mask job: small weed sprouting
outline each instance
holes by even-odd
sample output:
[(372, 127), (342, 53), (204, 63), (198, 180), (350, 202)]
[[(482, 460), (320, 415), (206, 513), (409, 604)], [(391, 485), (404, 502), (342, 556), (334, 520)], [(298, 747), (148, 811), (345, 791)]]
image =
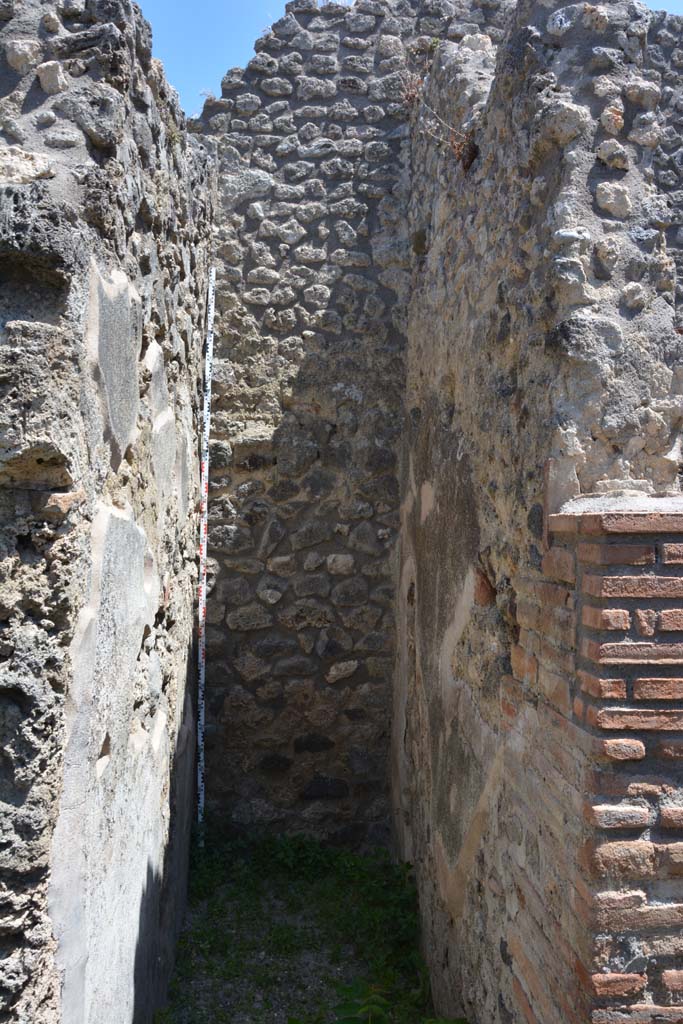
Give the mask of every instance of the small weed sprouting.
[(471, 129), (465, 132), (459, 132), (451, 128), (449, 143), (451, 149), (459, 163), (463, 166), (464, 170), (468, 171), (474, 162), (479, 153), (479, 149), (475, 141), (474, 131)]
[(405, 72), (402, 76), (402, 87), (401, 85), (403, 103), (408, 109), (412, 109), (419, 101), (421, 97), (424, 81), (424, 76), (416, 72)]
[(429, 73), (429, 64), (438, 51), (440, 40), (435, 38), (430, 41), (427, 55), (420, 55), (414, 48), (409, 50), (409, 58), (410, 66), (401, 73), (401, 92), (403, 104), (407, 110), (415, 111), (413, 116), (418, 132), (433, 139), (440, 145), (446, 145), (467, 173), (479, 154), (473, 128), (459, 129), (442, 118), (426, 101), (424, 93), (425, 81)]
[(344, 994), (344, 1001), (335, 1007), (336, 1024), (391, 1024), (391, 1001), (387, 997), (383, 988), (375, 984), (360, 983), (354, 986), (350, 986)]
[(418, 130), (423, 134), (432, 138), (440, 145), (447, 145), (450, 150), (467, 173), (479, 154), (479, 149), (476, 144), (474, 129), (470, 127), (464, 130), (459, 129), (445, 121), (435, 110), (430, 107), (422, 96), (417, 117)]
[(181, 938), (169, 1006), (158, 1014), (154, 1024), (215, 1024), (236, 1019), (258, 1024), (280, 1020), (292, 1024), (464, 1024), (433, 1019), (426, 971), (418, 951), (419, 936), (416, 892), (411, 872), (406, 866), (394, 864), (383, 850), (365, 857), (301, 837), (252, 839), (232, 839), (194, 849), (191, 868), (189, 924)]

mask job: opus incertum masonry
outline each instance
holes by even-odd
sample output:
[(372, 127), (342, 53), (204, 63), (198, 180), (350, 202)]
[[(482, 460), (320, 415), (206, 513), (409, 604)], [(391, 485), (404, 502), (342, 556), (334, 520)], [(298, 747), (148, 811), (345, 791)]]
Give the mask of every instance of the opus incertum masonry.
[(206, 635), (206, 807), (208, 820), (244, 829), (305, 833), (347, 845), (388, 844), (417, 870), (426, 957), (438, 1012), (483, 1024), (678, 1024), (683, 1020), (683, 296), (683, 20), (632, 2), (559, 4), (519, 0), (357, 0), (353, 5), (296, 0), (189, 124), (151, 51), (151, 30), (129, 0), (0, 1), (0, 1024), (147, 1024), (163, 999), (183, 907), (194, 798), (194, 717), (200, 406), (209, 267), (218, 268), (208, 522), (209, 584)]

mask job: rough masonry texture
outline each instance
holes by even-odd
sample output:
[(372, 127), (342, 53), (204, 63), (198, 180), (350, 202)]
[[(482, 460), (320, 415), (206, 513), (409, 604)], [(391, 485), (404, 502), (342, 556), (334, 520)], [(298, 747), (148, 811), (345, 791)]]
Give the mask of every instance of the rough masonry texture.
[[(210, 799), (239, 823), (312, 830), (324, 835), (378, 835), (388, 674), (374, 669), (395, 647), (384, 604), (394, 605), (398, 639), (393, 687), (392, 804), (399, 851), (417, 866), (427, 955), (438, 1010), (488, 1022), (683, 1019), (677, 963), (676, 851), (662, 806), (680, 799), (674, 758), (646, 734), (681, 726), (676, 712), (658, 713), (656, 692), (672, 702), (676, 659), (677, 583), (649, 584), (678, 521), (660, 521), (655, 511), (680, 492), (682, 423), (678, 295), (681, 22), (635, 5), (357, 3), (351, 7), (297, 0), (261, 40), (247, 69), (229, 72), (195, 128), (218, 140), (221, 369), (215, 431), (212, 543), (217, 565), (212, 611)], [(585, 515), (611, 511), (636, 535), (651, 536), (641, 582), (618, 609), (575, 582), (586, 551), (556, 539), (560, 509), (582, 533)], [(608, 575), (625, 572), (629, 559), (601, 520)], [(398, 478), (401, 521), (398, 548), (391, 553)], [(618, 687), (600, 665), (630, 664)], [(621, 629), (613, 644), (601, 644), (602, 630)], [(608, 911), (641, 906), (629, 919)]]
[(194, 731), (190, 692), (198, 485), (196, 433), (211, 197), (208, 162), (201, 148), (184, 135), (184, 118), (150, 51), (150, 30), (129, 0), (67, 0), (59, 5), (29, 0), (0, 4), (0, 525), (0, 1020), (20, 1024), (95, 1024), (149, 1020), (164, 991), (183, 905), (189, 824), (192, 816)]
[(197, 413), (207, 265), (216, 263), (219, 283), (211, 458), (207, 780), (209, 813), (219, 826), (297, 832), (354, 844), (389, 842), (416, 868), (426, 956), (437, 1012), (479, 1024), (650, 1024), (683, 1021), (683, 313), (683, 19), (652, 12), (637, 1), (561, 6), (551, 0), (357, 0), (353, 5), (297, 0), (258, 42), (247, 68), (232, 70), (189, 130), (150, 52), (148, 27), (128, 0), (0, 0), (0, 390), (0, 717), (1, 881), (0, 1023), (145, 1023), (163, 996), (182, 904), (192, 792), (191, 653), (197, 498)]
[(387, 837), (387, 774), (393, 641), (393, 553), (398, 519), (396, 451), (400, 430), (405, 318), (399, 295), (407, 285), (406, 249), (396, 238), (402, 208), (398, 187), (408, 132), (402, 73), (406, 67), (405, 42), (414, 36), (416, 17), (411, 5), (360, 0), (352, 7), (298, 0), (257, 44), (257, 53), (244, 71), (235, 68), (223, 79), (223, 99), (208, 100), (196, 129), (217, 140), (220, 201), (216, 244), (219, 284), (209, 543), (217, 567), (210, 605), (207, 756), (209, 806), (242, 824), (301, 830), (352, 841)]
[[(479, 1022), (613, 1023), (683, 1020), (679, 969), (681, 894), (676, 810), (683, 797), (675, 756), (681, 628), (678, 570), (673, 561), (680, 511), (681, 467), (681, 346), (677, 274), (683, 213), (680, 193), (682, 22), (634, 4), (571, 5), (521, 3), (496, 50), (481, 33), (457, 44), (440, 43), (412, 121), (408, 233), (417, 241), (408, 305), (406, 398), (402, 444), (397, 673), (394, 686), (393, 794), (399, 845), (417, 868), (427, 954), (437, 1006)], [(464, 134), (467, 152), (420, 129), (428, 109)]]

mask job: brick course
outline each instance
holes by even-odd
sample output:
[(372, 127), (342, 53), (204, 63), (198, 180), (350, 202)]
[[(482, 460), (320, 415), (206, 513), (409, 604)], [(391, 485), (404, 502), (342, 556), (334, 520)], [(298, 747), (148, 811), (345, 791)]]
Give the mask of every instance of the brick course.
[[(683, 840), (683, 793), (676, 767), (683, 755), (683, 646), (673, 634), (683, 630), (683, 576), (676, 575), (675, 565), (683, 565), (683, 543), (671, 536), (683, 532), (683, 516), (676, 513), (611, 513), (549, 516), (550, 546), (563, 554), (543, 557), (543, 570), (569, 564), (572, 551), (576, 551), (576, 591), (565, 592), (554, 607), (577, 609), (575, 634), (576, 672), (570, 677), (571, 650), (566, 651), (565, 677), (573, 680), (569, 693), (572, 719), (592, 742), (593, 771), (584, 776), (584, 819), (588, 828), (586, 849), (580, 857), (586, 904), (584, 922), (591, 951), (591, 1024), (683, 1022), (683, 1009), (667, 1004), (681, 1000), (683, 977), (674, 960), (683, 953)], [(546, 580), (524, 581), (521, 608), (525, 624), (512, 665), (522, 668), (540, 659), (550, 640), (545, 631), (553, 622), (540, 612), (543, 594), (558, 594)], [(647, 961), (635, 974), (624, 969), (623, 944), (638, 946)], [(665, 897), (657, 897), (657, 886), (664, 883)], [(681, 885), (681, 899), (673, 897)]]
[[(669, 847), (681, 835), (667, 809), (679, 805), (676, 777), (683, 753), (676, 680), (683, 677), (678, 614), (683, 606), (683, 505), (667, 496), (682, 489), (679, 456), (681, 369), (674, 364), (683, 325), (681, 206), (681, 24), (637, 5), (522, 3), (499, 38), (479, 39), (495, 0), (464, 10), (459, 1), (431, 0), (419, 44), (435, 51), (425, 60), (424, 101), (410, 111), (410, 206), (376, 247), (396, 258), (405, 232), (409, 246), (406, 382), (399, 468), (401, 513), (392, 781), (400, 853), (416, 865), (432, 988), (439, 1015), (484, 1024), (586, 1024), (654, 1017), (672, 1002), (661, 976), (683, 948), (680, 924), (648, 927), (667, 899), (679, 904)], [(595, 851), (608, 843), (642, 841), (655, 866), (646, 881), (593, 874)], [(472, 128), (478, 155), (469, 171), (452, 159), (451, 146), (435, 144), (439, 123)], [(642, 891), (627, 927), (596, 921), (598, 896)], [(438, 46), (437, 15), (454, 5), (463, 24)]]

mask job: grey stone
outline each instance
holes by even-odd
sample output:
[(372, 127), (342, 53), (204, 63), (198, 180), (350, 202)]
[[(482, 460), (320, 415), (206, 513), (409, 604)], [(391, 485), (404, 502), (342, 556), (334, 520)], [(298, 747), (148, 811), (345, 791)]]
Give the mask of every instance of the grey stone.
[(392, 638), (388, 633), (380, 632), (371, 632), (362, 637), (354, 646), (354, 652), (374, 653), (387, 652), (391, 651)]
[(274, 552), (287, 533), (286, 529), (282, 522), (275, 517), (268, 524), (262, 535), (258, 552), (261, 557), (268, 557)]
[(369, 86), (365, 80), (357, 76), (345, 75), (339, 78), (338, 86), (341, 91), (350, 93), (359, 96), (368, 94)]
[(382, 613), (381, 608), (371, 605), (360, 605), (358, 606), (344, 606), (340, 607), (339, 612), (341, 620), (346, 629), (357, 631), (364, 631), (373, 629), (378, 623)]
[(255, 638), (252, 642), (253, 650), (259, 657), (270, 659), (277, 655), (292, 654), (298, 650), (298, 645), (296, 639), (291, 636), (285, 636), (273, 633), (259, 638)]
[(367, 601), (368, 593), (368, 588), (366, 580), (362, 577), (357, 576), (346, 579), (335, 585), (332, 591), (331, 599), (334, 604), (346, 606), (361, 605)]
[(328, 658), (342, 656), (353, 649), (353, 641), (351, 636), (344, 630), (337, 626), (329, 626), (328, 628), (322, 629), (318, 636), (315, 647), (316, 652), (319, 656)]
[(237, 150), (228, 150), (224, 155), (221, 166), (222, 172), (226, 177), (226, 184), (221, 193), (221, 201), (226, 212), (236, 209), (240, 204), (269, 195), (272, 187), (272, 178), (270, 174), (264, 171), (247, 169), (242, 163)]
[(60, 63), (56, 61), (50, 61), (42, 64), (37, 68), (37, 72), (41, 87), (46, 94), (51, 95), (55, 95), (64, 91), (69, 87), (69, 78), (64, 71)]
[(369, 522), (363, 521), (353, 528), (349, 536), (349, 547), (360, 552), (371, 555), (377, 555), (381, 553), (383, 548), (377, 537), (376, 531)]
[(259, 85), (260, 90), (270, 96), (285, 96), (290, 95), (293, 91), (293, 86), (291, 82), (283, 78), (275, 77), (262, 80)]
[(334, 620), (334, 613), (330, 607), (312, 598), (305, 598), (297, 601), (291, 605), (278, 611), (278, 621), (286, 628), (298, 631), (309, 628), (323, 628), (331, 624)]
[(222, 580), (215, 593), (216, 600), (230, 604), (240, 605), (249, 603), (253, 596), (251, 587), (246, 580), (241, 577), (232, 579)]
[(293, 52), (282, 57), (279, 63), (279, 70), (283, 73), (296, 76), (301, 75), (303, 67), (303, 59), (301, 54)]
[(294, 36), (299, 30), (300, 26), (298, 21), (292, 14), (288, 13), (272, 25), (272, 30), (275, 34), (284, 38), (288, 38)]
[(310, 175), (314, 170), (314, 164), (304, 161), (296, 161), (287, 165), (284, 170), (284, 174), (288, 181), (292, 181), (296, 182), (301, 181)]
[(326, 99), (336, 95), (337, 87), (335, 83), (326, 79), (321, 79), (309, 76), (302, 76), (297, 79), (297, 95), (300, 100), (306, 101), (319, 98)]
[(313, 733), (296, 737), (294, 741), (294, 750), (298, 753), (318, 753), (333, 749), (335, 745), (333, 740), (321, 734)]
[(54, 109), (77, 124), (95, 148), (112, 149), (122, 141), (124, 133), (125, 107), (122, 99), (115, 89), (105, 84), (101, 84), (87, 93), (73, 87), (56, 101)]
[(311, 69), (316, 75), (325, 74), (336, 74), (339, 69), (339, 63), (336, 56), (317, 53), (312, 55), (310, 63)]
[(348, 575), (352, 573), (354, 569), (355, 562), (354, 555), (336, 553), (327, 556), (326, 564), (328, 572), (334, 575)]
[(304, 50), (302, 51), (312, 50), (315, 44), (313, 35), (305, 30), (300, 30), (291, 38), (290, 45), (298, 50)]
[(349, 789), (348, 785), (344, 780), (323, 776), (315, 776), (307, 785), (301, 793), (302, 799), (307, 800), (335, 800), (345, 798), (349, 793)]
[(303, 655), (299, 655), (293, 657), (280, 659), (273, 664), (272, 671), (273, 675), (277, 677), (285, 677), (289, 678), (293, 677), (310, 675), (316, 669), (316, 664), (314, 660)]
[(85, 139), (83, 133), (79, 130), (63, 124), (59, 124), (54, 128), (46, 133), (44, 141), (47, 146), (54, 149), (63, 150), (77, 147), (85, 144)]
[(233, 612), (229, 613), (226, 618), (227, 624), (230, 629), (240, 631), (246, 631), (266, 629), (271, 625), (273, 621), (272, 617), (261, 604), (251, 604), (243, 607)]
[(330, 591), (330, 581), (326, 575), (318, 573), (309, 573), (293, 578), (293, 586), (297, 597), (314, 597), (312, 596), (326, 597)]
[(231, 524), (218, 524), (209, 529), (209, 544), (212, 549), (230, 554), (248, 551), (254, 547), (254, 542), (250, 530)]
[(296, 551), (317, 545), (331, 538), (332, 532), (330, 524), (322, 520), (310, 520), (293, 533), (290, 538), (291, 547)]
[(327, 682), (334, 684), (349, 678), (354, 675), (359, 666), (357, 659), (352, 661), (337, 662), (331, 666), (326, 675)]
[(596, 201), (599, 207), (619, 219), (624, 219), (628, 217), (632, 209), (632, 202), (626, 187), (615, 183), (602, 182), (597, 186), (596, 193)]

